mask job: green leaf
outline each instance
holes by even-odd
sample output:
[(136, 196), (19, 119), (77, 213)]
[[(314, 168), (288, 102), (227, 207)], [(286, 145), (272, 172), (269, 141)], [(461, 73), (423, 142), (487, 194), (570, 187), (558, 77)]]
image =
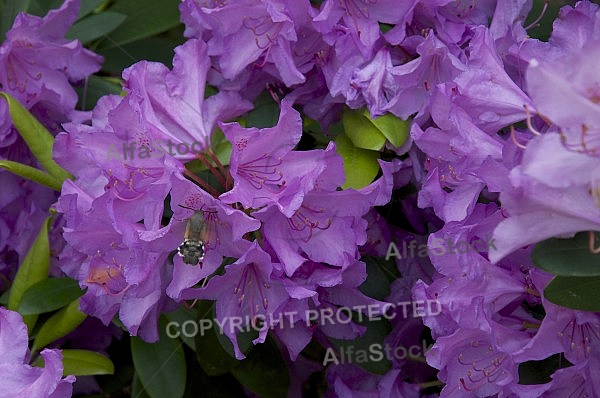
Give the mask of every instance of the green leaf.
[(215, 154), (221, 163), (221, 164), (225, 166), (229, 164), (232, 150), (232, 146), (230, 142), (226, 138), (220, 128), (216, 128), (211, 137), (211, 146)]
[(560, 276), (555, 276), (544, 290), (544, 295), (546, 299), (558, 305), (579, 310), (592, 311), (596, 312), (600, 311), (600, 297), (597, 295), (600, 290), (600, 277), (582, 277)]
[(555, 354), (540, 361), (527, 361), (519, 364), (518, 370), (519, 376), (519, 385), (528, 385), (545, 384), (551, 382), (552, 378), (551, 377), (554, 372), (558, 369), (570, 366), (569, 362), (564, 358), (562, 354)]
[(92, 15), (80, 20), (73, 25), (66, 34), (66, 38), (73, 39), (79, 39), (82, 43), (86, 44), (107, 34), (113, 31), (125, 21), (126, 17), (125, 15), (115, 12), (104, 11), (104, 12)]
[[(160, 62), (171, 68), (172, 59), (173, 59), (174, 48), (184, 42), (183, 37), (170, 38), (158, 37), (150, 37), (117, 47), (107, 47), (96, 50), (96, 52), (104, 57), (105, 61), (102, 66), (102, 71), (120, 76), (122, 70), (141, 60), (153, 61)], [(126, 19), (125, 24), (128, 24)]]
[(176, 310), (165, 314), (169, 322), (169, 323), (174, 322), (177, 324), (176, 329), (172, 329), (170, 333), (176, 333), (176, 331), (180, 332), (179, 338), (189, 347), (194, 351), (196, 351), (195, 336), (188, 337), (193, 331), (190, 326), (186, 326), (186, 330), (187, 336), (181, 332), (182, 325), (187, 324), (191, 322), (198, 324), (198, 313), (192, 309), (188, 309), (183, 306), (181, 306)]
[(114, 6), (109, 9), (109, 11), (121, 13), (127, 16), (126, 23), (122, 25), (109, 35), (110, 40), (104, 40), (101, 47), (106, 48), (129, 43), (164, 32), (180, 24), (179, 4), (180, 0), (164, 0), (160, 1), (150, 0), (121, 0), (116, 2)]
[(386, 138), (393, 146), (400, 147), (405, 143), (408, 137), (409, 133), (410, 121), (401, 119), (390, 113), (381, 116), (374, 119), (371, 118), (367, 109), (365, 107), (363, 114)]
[(138, 375), (135, 375), (133, 379), (133, 380), (131, 388), (131, 398), (150, 398), (150, 397), (147, 392), (144, 388), (140, 380)]
[(267, 91), (263, 91), (255, 100), (255, 108), (248, 112), (246, 119), (246, 127), (266, 128), (275, 126), (278, 122), (280, 111), (280, 106), (271, 96)]
[(377, 151), (383, 148), (386, 141), (386, 137), (381, 132), (369, 119), (361, 114), (361, 111), (348, 109), (346, 108), (343, 113), (342, 118), (343, 125), (346, 136), (351, 140), (355, 147)]
[[(210, 376), (216, 376), (224, 374), (228, 372), (239, 363), (234, 357), (233, 347), (227, 339), (230, 347), (230, 352), (225, 350), (218, 336), (221, 333), (211, 316), (214, 312), (204, 310), (205, 305), (199, 308), (201, 314), (207, 314), (200, 322), (199, 332), (196, 336), (196, 353), (197, 361), (205, 373)], [(206, 331), (209, 322), (211, 322), (212, 327)]]
[(364, 259), (367, 267), (367, 278), (360, 287), (360, 291), (368, 296), (379, 300), (383, 300), (389, 296), (390, 292), (389, 272), (372, 257), (369, 256)]
[(176, 398), (182, 398), (184, 393), (186, 384), (186, 365), (182, 342), (178, 339), (169, 338), (166, 334), (166, 329), (167, 321), (163, 316), (159, 322), (159, 328), (160, 338), (159, 342), (151, 344), (145, 342), (139, 338), (131, 336), (131, 347), (134, 366), (143, 388), (151, 398), (161, 398), (165, 397)]
[(594, 254), (589, 251), (589, 236), (588, 232), (582, 232), (569, 239), (560, 239), (554, 238), (543, 241), (537, 244), (532, 253), (532, 260), (535, 265), (543, 270), (556, 275), (567, 276), (600, 276), (600, 254)]
[(89, 110), (93, 109), (98, 100), (105, 95), (112, 94), (119, 95), (122, 90), (121, 85), (112, 81), (107, 78), (91, 75), (85, 81), (83, 85), (75, 87), (76, 90), (80, 99), (78, 105), (78, 109), (85, 110)]
[[(364, 319), (365, 315), (363, 313), (363, 321), (357, 323), (367, 327), (367, 330), (363, 336), (352, 340), (344, 340), (329, 338), (338, 349), (338, 352), (334, 353), (339, 361), (341, 357), (341, 350), (347, 351), (347, 347), (352, 346), (353, 357), (349, 359), (347, 357), (346, 362), (351, 361), (355, 364), (372, 373), (383, 375), (391, 368), (391, 362), (385, 356), (385, 352), (382, 344), (389, 331), (389, 324), (385, 319), (375, 320), (370, 320)], [(371, 358), (371, 348), (376, 344), (382, 346), (380, 350), (384, 355), (381, 360), (372, 360), (378, 357)], [(366, 356), (359, 355), (359, 352), (364, 352)]]
[(64, 376), (70, 375), (79, 376), (101, 375), (114, 374), (114, 366), (111, 360), (107, 357), (97, 352), (85, 350), (71, 349), (62, 349), (64, 370), (63, 373)]
[(377, 161), (379, 157), (379, 152), (357, 148), (347, 136), (343, 134), (337, 137), (335, 141), (337, 153), (342, 157), (343, 161), (346, 180), (342, 187), (345, 189), (350, 188), (359, 189), (371, 183), (376, 176), (379, 170), (379, 165)]
[(107, 1), (105, 0), (80, 0), (80, 8), (78, 16), (78, 20), (86, 16), (91, 13), (103, 3)]
[(59, 311), (51, 317), (42, 325), (35, 338), (33, 345), (33, 351), (37, 351), (51, 343), (65, 336), (74, 330), (86, 319), (86, 315), (79, 310), (79, 299), (77, 299)]
[(4, 41), (5, 37), (5, 33), (11, 28), (16, 17), (19, 12), (22, 12), (27, 10), (29, 6), (30, 0), (22, 0), (18, 1), (12, 0), (5, 0), (0, 3), (0, 25), (1, 41)]
[(54, 141), (53, 137), (43, 125), (26, 109), (15, 99), (6, 93), (1, 92), (0, 96), (4, 98), (8, 104), (11, 117), (13, 123), (25, 141), (32, 153), (48, 173), (57, 179), (62, 183), (66, 179), (72, 178), (72, 176), (55, 162), (52, 158), (52, 149)]
[(249, 356), (236, 367), (231, 372), (240, 383), (259, 396), (265, 398), (283, 398), (287, 397), (290, 381), (290, 377), (287, 366), (284, 361), (279, 350), (275, 344), (271, 339), (267, 339), (265, 343), (254, 346)]
[(36, 168), (12, 161), (8, 160), (0, 160), (0, 167), (14, 174), (60, 192), (61, 188), (62, 182), (56, 178)]
[(77, 281), (70, 278), (50, 278), (39, 282), (27, 289), (21, 299), (18, 312), (24, 315), (34, 315), (57, 310), (72, 302), (83, 295), (84, 291), (81, 290)]
[[(27, 13), (38, 16), (45, 16), (50, 10), (60, 8), (64, 1), (62, 0), (29, 0), (31, 1), (26, 1), (30, 4), (27, 8)], [(18, 3), (17, 1), (11, 0), (7, 0), (10, 2)]]
[[(49, 226), (52, 220), (52, 216), (48, 216), (42, 225), (36, 238), (25, 257), (20, 265), (11, 287), (9, 298), (8, 309), (16, 311), (26, 290), (30, 287), (39, 282), (48, 278), (50, 259), (50, 253), (48, 237)], [(30, 332), (37, 321), (37, 316), (24, 316), (24, 321), (27, 325)]]

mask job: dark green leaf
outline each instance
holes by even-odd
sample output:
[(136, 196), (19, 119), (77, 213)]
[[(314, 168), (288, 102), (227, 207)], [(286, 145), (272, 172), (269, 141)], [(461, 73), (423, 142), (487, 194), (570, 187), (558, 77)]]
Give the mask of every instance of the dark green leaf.
[(182, 342), (178, 339), (169, 338), (166, 333), (167, 320), (163, 316), (159, 323), (159, 329), (160, 339), (157, 343), (149, 344), (137, 337), (131, 337), (131, 347), (133, 360), (136, 372), (144, 389), (151, 398), (161, 398), (166, 397), (175, 398), (179, 398), (183, 397), (186, 384), (186, 365)]
[(144, 60), (160, 62), (170, 67), (174, 53), (174, 48), (183, 42), (183, 38), (174, 38), (152, 37), (117, 47), (113, 47), (98, 49), (96, 52), (104, 57), (105, 61), (102, 66), (102, 70), (109, 73), (120, 75), (122, 70), (143, 59)]
[(60, 192), (62, 184), (62, 182), (56, 178), (36, 168), (12, 161), (8, 160), (0, 160), (0, 167), (14, 174)]
[(571, 365), (566, 359), (562, 357), (562, 354), (556, 354), (539, 361), (529, 361), (519, 364), (518, 373), (519, 371), (519, 384), (524, 385), (545, 384), (551, 382), (551, 376), (557, 369), (566, 367)]
[(33, 345), (33, 350), (37, 351), (51, 343), (65, 336), (74, 330), (86, 319), (86, 315), (79, 311), (79, 300), (77, 299), (59, 311), (51, 317), (42, 325), (35, 338)]
[(188, 377), (188, 383), (186, 387), (185, 398), (237, 398), (246, 396), (239, 382), (235, 379), (231, 373), (227, 373), (223, 375), (210, 377), (206, 375), (198, 363), (190, 357), (187, 362), (188, 364), (188, 374), (193, 374), (195, 377)]
[[(31, 1), (26, 1), (30, 4), (27, 8), (27, 13), (38, 16), (44, 16), (51, 10), (60, 8), (64, 1), (62, 0), (29, 0)], [(18, 1), (8, 0), (10, 2), (18, 3)]]
[(102, 3), (108, 1), (106, 0), (80, 0), (80, 8), (78, 16), (79, 20), (80, 19), (86, 16), (91, 13), (102, 4)]
[(142, 384), (139, 378), (136, 374), (133, 380), (131, 391), (131, 398), (150, 398), (150, 397), (147, 392), (148, 391), (144, 389)]
[(582, 232), (569, 239), (560, 239), (554, 238), (546, 240), (537, 244), (532, 253), (532, 262), (538, 267), (552, 274), (563, 276), (600, 276), (600, 254), (594, 254), (589, 251), (589, 236), (588, 232)]
[(89, 16), (75, 23), (66, 34), (66, 38), (75, 39), (79, 39), (82, 43), (86, 44), (107, 34), (113, 31), (125, 21), (126, 17), (125, 15), (114, 12), (107, 11)]
[[(49, 225), (52, 221), (52, 216), (48, 216), (42, 225), (36, 238), (22, 262), (13, 281), (10, 292), (9, 298), (8, 309), (15, 311), (18, 309), (22, 298), (25, 292), (28, 288), (41, 281), (48, 278), (50, 259), (50, 254), (48, 236)], [(25, 316), (24, 320), (30, 331), (37, 320), (37, 316)]]
[[(182, 333), (182, 327), (187, 321), (188, 325), (191, 322), (198, 325), (198, 313), (192, 309), (188, 309), (183, 306), (181, 306), (176, 310), (165, 314), (170, 323), (172, 322), (177, 323), (173, 327), (170, 333), (181, 332), (179, 338), (189, 347), (194, 351), (196, 350), (195, 345), (195, 336), (191, 336), (189, 337), (184, 334)], [(192, 328), (188, 326), (189, 329), (185, 329), (187, 335), (188, 335), (192, 332)]]
[(280, 111), (280, 105), (272, 98), (268, 92), (264, 91), (258, 96), (254, 102), (256, 107), (249, 112), (246, 118), (246, 127), (266, 128), (275, 126), (278, 122)]
[(126, 44), (164, 32), (180, 24), (179, 4), (180, 0), (163, 0), (159, 2), (154, 0), (121, 0), (116, 2), (114, 6), (109, 9), (109, 11), (121, 13), (127, 16), (126, 23), (122, 25), (110, 34), (108, 39), (104, 40), (102, 44), (103, 48)]
[(64, 370), (62, 374), (66, 375), (84, 376), (112, 374), (114, 373), (114, 366), (111, 360), (105, 356), (97, 352), (85, 350), (71, 349), (62, 349)]
[(122, 90), (120, 84), (112, 80), (94, 75), (88, 77), (83, 84), (75, 88), (79, 96), (80, 100), (78, 105), (78, 109), (85, 110), (89, 110), (93, 109), (100, 98), (106, 95), (112, 94), (119, 95)]
[[(238, 364), (238, 360), (233, 357), (233, 347), (231, 346), (231, 352), (227, 352), (223, 347), (218, 336), (218, 327), (214, 321), (207, 317), (201, 321), (200, 327), (204, 329), (196, 335), (197, 361), (205, 373), (209, 376), (215, 376), (225, 374)], [(208, 322), (212, 322), (212, 327), (207, 330), (208, 326)]]
[(357, 148), (346, 135), (340, 135), (335, 139), (337, 153), (342, 157), (344, 165), (346, 180), (342, 187), (359, 189), (371, 183), (376, 176), (379, 170), (379, 165), (377, 161), (379, 157), (379, 152)]
[(600, 290), (600, 277), (579, 277), (555, 276), (544, 290), (544, 296), (550, 301), (558, 305), (574, 309), (598, 312), (600, 309), (600, 297), (598, 293)]
[(0, 38), (3, 42), (5, 38), (5, 34), (12, 26), (15, 18), (19, 13), (27, 10), (29, 6), (30, 0), (5, 0), (0, 2), (0, 31), (1, 35)]
[(84, 293), (80, 288), (78, 282), (69, 278), (51, 278), (39, 282), (27, 289), (21, 299), (18, 311), (23, 315), (34, 315), (57, 310), (79, 298)]
[(26, 109), (15, 99), (3, 91), (0, 95), (7, 101), (12, 121), (34, 156), (49, 174), (57, 179), (62, 183), (65, 179), (72, 178), (70, 174), (58, 165), (52, 158), (52, 150), (54, 138), (42, 124)]
[(362, 292), (368, 296), (380, 300), (382, 300), (388, 297), (390, 292), (390, 283), (387, 269), (383, 269), (382, 266), (377, 263), (373, 257), (367, 257), (365, 260), (367, 268), (367, 278), (360, 287), (361, 292)]
[[(383, 319), (377, 320), (365, 320), (363, 315), (363, 322), (355, 322), (367, 327), (367, 330), (363, 336), (352, 340), (348, 340), (330, 339), (339, 351), (335, 353), (338, 360), (341, 358), (341, 350), (347, 351), (351, 345), (354, 357), (345, 359), (346, 362), (351, 361), (355, 364), (370, 372), (383, 375), (391, 368), (391, 363), (385, 356), (385, 352), (383, 346), (383, 342), (389, 331), (389, 325), (387, 321)], [(383, 354), (383, 358), (379, 359), (376, 355), (372, 355), (371, 348), (376, 344), (382, 346), (380, 350)], [(336, 363), (331, 361), (328, 363)]]
[(238, 367), (232, 369), (232, 373), (240, 383), (253, 392), (263, 398), (283, 398), (287, 397), (290, 381), (290, 377), (287, 366), (284, 361), (278, 348), (272, 340), (268, 339), (264, 343), (254, 346), (249, 356), (240, 363)]

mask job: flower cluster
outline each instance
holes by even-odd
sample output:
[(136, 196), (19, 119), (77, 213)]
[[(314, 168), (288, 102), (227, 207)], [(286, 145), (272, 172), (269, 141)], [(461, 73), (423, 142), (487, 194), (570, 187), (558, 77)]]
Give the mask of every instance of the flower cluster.
[[(82, 290), (78, 309), (107, 325), (113, 323), (149, 344), (161, 339), (162, 315), (199, 302), (214, 302), (214, 318), (220, 326), (234, 319), (243, 323), (222, 330), (236, 359), (246, 359), (258, 345), (274, 343), (293, 378), (288, 396), (302, 396), (303, 383), (323, 368), (313, 360), (324, 352), (336, 352), (348, 340), (393, 348), (432, 343), (425, 359), (403, 355), (378, 364), (338, 363), (324, 368), (328, 397), (485, 397), (600, 396), (596, 370), (600, 360), (600, 318), (597, 313), (559, 307), (543, 294), (553, 276), (532, 266), (532, 246), (546, 239), (600, 229), (600, 77), (593, 62), (600, 57), (600, 7), (586, 0), (561, 9), (548, 42), (528, 36), (531, 1), (393, 0), (183, 0), (179, 7), (187, 41), (176, 48), (171, 68), (157, 62), (139, 61), (122, 72), (123, 95), (104, 95), (89, 113), (75, 111), (77, 98), (71, 84), (98, 70), (101, 58), (63, 36), (78, 15), (77, 1), (71, 0), (42, 19), (20, 14), (0, 50), (0, 85), (56, 135), (52, 157), (74, 177), (63, 182), (60, 196), (5, 172), (0, 178), (13, 188), (0, 199), (0, 285), (13, 270), (8, 258), (23, 258), (51, 202), (60, 216), (58, 272), (77, 281)], [(42, 350), (46, 369), (32, 369), (25, 354), (12, 359), (6, 340), (13, 337), (25, 346), (27, 332), (17, 314), (0, 308), (0, 365), (23, 367), (12, 388), (19, 395), (29, 379), (39, 396), (70, 396), (73, 377), (61, 378), (60, 354)], [(0, 100), (0, 152), (3, 158), (35, 166), (27, 147), (12, 126), (6, 103)], [(445, 250), (390, 257), (389, 246), (432, 249), (441, 242), (462, 242), (465, 248), (482, 241), (494, 243), (478, 250)], [(560, 357), (546, 379), (526, 380), (526, 368)], [(166, 151), (159, 143), (194, 143), (194, 151)], [(97, 350), (103, 351), (113, 334), (106, 328)], [(426, 313), (417, 303), (435, 303), (438, 311)], [(398, 303), (414, 304), (412, 318)], [(260, 119), (269, 105), (274, 121)], [(369, 170), (359, 184), (351, 176)], [(24, 196), (28, 205), (12, 212)], [(28, 228), (14, 233), (24, 219)], [(404, 139), (399, 125), (409, 126)], [(89, 322), (77, 331), (89, 333)]]

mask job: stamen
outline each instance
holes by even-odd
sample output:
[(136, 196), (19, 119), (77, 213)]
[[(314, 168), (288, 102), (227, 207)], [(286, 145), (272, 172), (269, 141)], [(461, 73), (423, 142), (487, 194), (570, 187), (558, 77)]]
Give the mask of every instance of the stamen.
[(217, 191), (205, 181), (186, 168), (184, 170), (184, 175), (190, 179), (214, 197), (216, 198), (221, 194)]
[(524, 28), (526, 31), (532, 28), (539, 26), (539, 23), (544, 16), (548, 8), (549, 4), (549, 0), (546, 0), (544, 4), (543, 8), (540, 14), (531, 24)]
[(528, 107), (525, 103), (524, 108), (526, 115), (526, 123), (529, 130), (535, 135), (540, 136), (541, 134), (538, 130), (534, 128), (531, 121), (532, 117)]
[(515, 131), (514, 126), (511, 125), (510, 128), (511, 134), (511, 138), (514, 144), (518, 147), (522, 149), (526, 149), (526, 146), (521, 144), (517, 141)]
[(595, 231), (589, 231), (589, 251), (594, 254), (596, 254), (600, 253), (600, 245), (599, 247), (595, 247)]

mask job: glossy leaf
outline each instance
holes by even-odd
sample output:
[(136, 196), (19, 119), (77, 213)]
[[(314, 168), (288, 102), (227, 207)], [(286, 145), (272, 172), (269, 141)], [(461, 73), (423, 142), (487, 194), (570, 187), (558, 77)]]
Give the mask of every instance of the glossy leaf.
[(379, 165), (377, 161), (379, 154), (378, 152), (357, 148), (346, 135), (340, 135), (335, 139), (337, 153), (342, 157), (343, 161), (346, 180), (342, 187), (345, 189), (350, 188), (359, 189), (371, 183), (376, 176), (379, 170)]
[[(216, 376), (224, 374), (228, 372), (240, 362), (234, 358), (233, 347), (229, 340), (223, 341), (223, 336), (219, 337), (220, 330), (216, 323), (212, 317), (213, 313), (212, 308), (209, 312), (205, 310), (207, 304), (213, 305), (209, 302), (203, 302), (204, 305), (199, 308), (200, 314), (207, 314), (204, 318), (200, 320), (199, 332), (196, 336), (196, 353), (197, 361), (205, 373), (209, 376)], [(228, 343), (229, 352), (223, 347), (223, 343)]]
[[(384, 375), (391, 367), (391, 362), (385, 356), (385, 351), (382, 346), (379, 351), (383, 352), (384, 356), (381, 360), (375, 356), (371, 357), (370, 349), (376, 344), (383, 346), (383, 342), (389, 331), (388, 324), (384, 319), (376, 320), (366, 320), (363, 314), (363, 322), (355, 322), (367, 327), (367, 330), (363, 336), (352, 340), (346, 340), (330, 339), (337, 348), (335, 354), (338, 361), (341, 361), (341, 351), (348, 352), (348, 347), (352, 346), (353, 358), (345, 358), (346, 362), (351, 361), (369, 372)], [(363, 351), (366, 355), (366, 361), (359, 357), (359, 352)], [(336, 362), (328, 362), (330, 364)]]
[(0, 167), (14, 174), (60, 192), (62, 184), (62, 181), (36, 168), (20, 163), (8, 160), (0, 160)]
[(165, 318), (161, 318), (159, 325), (160, 340), (155, 343), (147, 343), (137, 337), (132, 336), (131, 341), (131, 348), (134, 366), (144, 391), (152, 398), (161, 398), (166, 397), (175, 398), (179, 398), (183, 397), (186, 383), (186, 364), (182, 343), (179, 339), (169, 338), (166, 334), (166, 328), (167, 322)]
[[(17, 311), (23, 296), (27, 289), (37, 283), (48, 278), (50, 259), (50, 253), (48, 237), (49, 226), (52, 221), (52, 216), (48, 216), (42, 225), (36, 238), (19, 267), (12, 284), (9, 297), (8, 309)], [(23, 317), (30, 331), (38, 318), (33, 315)]]
[(89, 110), (93, 108), (99, 99), (103, 96), (111, 94), (119, 95), (122, 91), (120, 84), (113, 81), (108, 78), (90, 75), (81, 86), (75, 87), (80, 99), (78, 106), (78, 109)]
[(32, 153), (46, 171), (61, 182), (69, 178), (73, 177), (52, 159), (52, 149), (54, 141), (53, 137), (43, 125), (26, 109), (15, 99), (3, 91), (0, 95), (8, 103), (10, 115), (14, 125), (17, 129)]
[(355, 147), (377, 151), (383, 148), (386, 141), (386, 137), (381, 132), (371, 121), (370, 118), (365, 117), (360, 110), (355, 110), (345, 109), (343, 113), (342, 120), (343, 125), (346, 136), (351, 140)]
[(113, 31), (125, 21), (126, 17), (125, 15), (115, 12), (104, 11), (104, 12), (92, 15), (80, 20), (74, 24), (66, 34), (66, 38), (77, 39), (86, 44), (103, 36)]
[(600, 277), (583, 277), (555, 276), (544, 290), (544, 295), (546, 299), (558, 305), (574, 309), (598, 312), (600, 309), (600, 297), (597, 292), (600, 292)]
[(241, 384), (259, 396), (265, 398), (278, 398), (287, 397), (288, 390), (290, 382), (290, 377), (287, 366), (284, 361), (278, 348), (269, 338), (265, 343), (254, 346), (248, 358), (244, 360), (235, 368), (231, 372)]
[(31, 315), (54, 311), (59, 309), (79, 298), (85, 292), (81, 290), (77, 281), (70, 278), (51, 278), (40, 281), (26, 290), (21, 299), (18, 311), (23, 315)]
[(111, 360), (104, 355), (93, 351), (73, 349), (62, 349), (64, 370), (63, 371), (64, 375), (84, 376), (114, 374), (114, 366)]
[(160, 1), (148, 0), (121, 0), (116, 2), (114, 6), (109, 9), (109, 11), (123, 14), (127, 16), (126, 22), (109, 35), (110, 39), (103, 42), (102, 47), (111, 47), (126, 44), (164, 32), (180, 24), (179, 6), (180, 0), (164, 0)]
[(82, 18), (86, 16), (91, 13), (103, 3), (107, 1), (105, 0), (80, 0), (80, 7), (79, 11), (78, 18)]
[(5, 37), (5, 33), (12, 27), (14, 19), (19, 13), (27, 10), (29, 6), (30, 0), (21, 0), (17, 1), (13, 0), (5, 0), (0, 2), (0, 40), (4, 41)]
[(74, 330), (86, 319), (86, 315), (79, 310), (79, 300), (75, 300), (52, 316), (41, 326), (35, 338), (33, 345), (33, 350), (37, 351), (51, 343), (65, 336)]
[(368, 120), (381, 132), (392, 145), (399, 147), (405, 143), (408, 137), (409, 133), (410, 121), (404, 120), (401, 119), (392, 114), (388, 113), (379, 117), (372, 119), (367, 109), (364, 109), (363, 115)]
[(560, 239), (554, 238), (543, 241), (537, 244), (532, 253), (532, 262), (538, 267), (552, 274), (564, 276), (600, 276), (600, 254), (593, 254), (589, 249), (589, 236), (588, 232), (582, 232), (569, 239)]

